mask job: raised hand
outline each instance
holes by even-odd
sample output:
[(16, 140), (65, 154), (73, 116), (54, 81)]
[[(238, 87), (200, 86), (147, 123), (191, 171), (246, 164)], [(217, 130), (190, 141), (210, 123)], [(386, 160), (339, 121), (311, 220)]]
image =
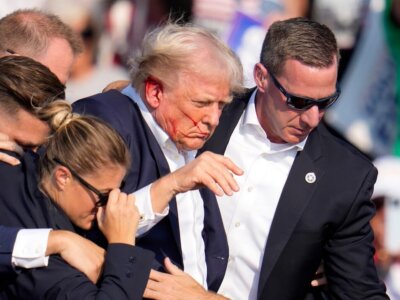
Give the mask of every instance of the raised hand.
[(176, 194), (185, 192), (203, 187), (207, 187), (217, 195), (221, 196), (224, 194), (231, 195), (235, 192), (239, 191), (239, 187), (233, 175), (242, 175), (243, 171), (228, 158), (221, 155), (210, 152), (204, 152), (198, 157), (186, 165), (167, 175), (154, 182), (151, 188), (151, 196), (154, 211), (161, 212), (167, 206), (169, 202)]
[(224, 297), (207, 291), (189, 275), (178, 268), (167, 258), (165, 260), (165, 267), (168, 273), (164, 273), (153, 270), (151, 271), (144, 295), (145, 298), (161, 300), (185, 300), (189, 299), (206, 300), (217, 300), (228, 299)]
[(100, 207), (97, 213), (97, 218), (100, 230), (103, 232), (109, 243), (123, 243), (133, 245), (135, 244), (135, 236), (137, 229), (140, 216), (137, 208), (135, 204), (135, 199), (133, 194), (129, 195), (122, 193), (119, 189), (115, 189), (110, 192), (108, 203), (106, 207)]

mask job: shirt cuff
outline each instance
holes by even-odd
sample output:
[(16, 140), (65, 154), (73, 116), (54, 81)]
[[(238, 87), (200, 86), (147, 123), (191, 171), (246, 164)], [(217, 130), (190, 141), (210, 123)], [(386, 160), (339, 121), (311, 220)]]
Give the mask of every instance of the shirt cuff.
[(140, 189), (133, 193), (135, 196), (136, 205), (140, 213), (140, 219), (138, 228), (136, 236), (140, 236), (148, 231), (166, 216), (168, 215), (169, 211), (169, 207), (167, 206), (162, 213), (156, 213), (153, 211), (150, 190), (151, 184)]
[(12, 254), (12, 263), (14, 267), (29, 268), (46, 267), (48, 264), (49, 257), (45, 255), (47, 247), (48, 240), (50, 229), (20, 229), (17, 235)]

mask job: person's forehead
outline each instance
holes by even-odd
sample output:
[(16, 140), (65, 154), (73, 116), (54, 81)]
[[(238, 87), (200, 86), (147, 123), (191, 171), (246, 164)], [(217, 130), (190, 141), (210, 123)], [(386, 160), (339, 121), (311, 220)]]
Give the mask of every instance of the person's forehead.
[(288, 92), (301, 96), (318, 99), (328, 96), (335, 92), (337, 81), (337, 64), (333, 64), (330, 66), (322, 68), (306, 65), (296, 60), (288, 60), (285, 64), (279, 78), (274, 74), (282, 85)]
[(230, 82), (229, 83), (230, 78), (222, 72), (220, 73), (197, 73), (187, 74), (179, 82), (178, 88), (190, 98), (195, 100), (214, 101), (229, 101), (231, 97), (230, 91), (231, 87)]

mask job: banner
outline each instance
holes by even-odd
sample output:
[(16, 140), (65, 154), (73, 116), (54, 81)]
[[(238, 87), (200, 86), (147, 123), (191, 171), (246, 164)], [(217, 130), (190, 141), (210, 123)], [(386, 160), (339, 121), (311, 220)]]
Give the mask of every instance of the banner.
[(338, 102), (326, 112), (326, 121), (346, 137), (351, 142), (365, 152), (375, 157), (387, 154), (391, 154), (396, 136), (395, 66), (387, 46), (383, 24), (384, 5), (375, 5), (380, 1), (371, 1), (376, 4), (372, 5), (355, 52), (343, 77), (341, 86), (342, 92)]

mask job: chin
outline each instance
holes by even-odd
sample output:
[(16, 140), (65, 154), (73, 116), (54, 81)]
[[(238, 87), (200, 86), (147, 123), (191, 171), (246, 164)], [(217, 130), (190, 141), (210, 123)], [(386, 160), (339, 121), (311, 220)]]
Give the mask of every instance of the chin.
[(91, 229), (93, 225), (93, 222), (91, 221), (89, 222), (83, 222), (79, 224), (77, 224), (78, 227), (82, 229), (87, 230)]
[(183, 145), (183, 149), (187, 151), (199, 150), (199, 149), (203, 147), (206, 141), (207, 140), (197, 139), (194, 141), (192, 141), (188, 143), (184, 144)]
[(287, 136), (284, 140), (285, 140), (285, 142), (292, 144), (296, 144), (301, 142), (308, 136), (306, 135), (291, 135)]

